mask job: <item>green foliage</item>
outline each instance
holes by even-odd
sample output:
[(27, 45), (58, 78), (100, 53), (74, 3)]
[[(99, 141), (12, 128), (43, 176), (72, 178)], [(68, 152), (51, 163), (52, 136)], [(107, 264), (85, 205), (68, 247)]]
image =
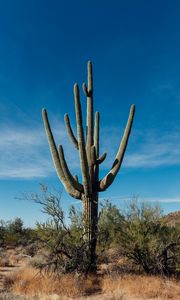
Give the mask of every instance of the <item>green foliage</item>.
[(107, 200), (103, 206), (102, 204), (102, 208), (99, 214), (98, 231), (98, 250), (104, 251), (105, 250), (111, 246), (116, 245), (117, 243), (117, 235), (124, 219), (124, 217), (120, 212), (118, 208)]
[(81, 212), (76, 210), (73, 206), (70, 208), (69, 215), (69, 224), (66, 224), (65, 219), (64, 213), (62, 209), (60, 201), (61, 197), (61, 193), (52, 194), (48, 192), (46, 188), (42, 188), (42, 196), (34, 195), (33, 200), (37, 203), (41, 204), (43, 213), (48, 214), (49, 220), (44, 223), (37, 223), (37, 228), (36, 228), (38, 236), (47, 252), (47, 254), (44, 263), (37, 264), (37, 267), (42, 268), (54, 270), (58, 272), (71, 272), (75, 271), (82, 272), (87, 272), (91, 265), (90, 257), (89, 252), (88, 241), (85, 239), (86, 233), (83, 226), (83, 217)]
[(8, 222), (6, 228), (5, 233), (4, 240), (7, 246), (8, 245), (17, 245), (20, 241), (22, 237), (23, 233), (23, 222), (20, 218), (16, 218), (14, 221)]
[(130, 204), (130, 208), (126, 215), (122, 225), (119, 229), (119, 245), (122, 247), (124, 255), (133, 261), (137, 265), (143, 268), (146, 273), (151, 273), (170, 274), (179, 272), (180, 250), (180, 232), (178, 228), (174, 227), (170, 227), (165, 224), (162, 217), (162, 213), (159, 207), (152, 207), (143, 202), (139, 207), (138, 202), (133, 202)]
[(73, 206), (69, 209), (68, 222), (61, 205), (61, 193), (57, 192), (49, 192), (48, 188), (41, 185), (41, 194), (31, 194), (30, 199), (41, 206), (41, 210), (49, 217), (45, 223), (36, 223), (36, 229), (24, 228), (22, 220), (17, 218), (13, 221), (8, 222), (0, 221), (0, 246), (13, 245), (25, 245), (29, 255), (36, 255), (37, 249), (41, 249), (42, 259), (34, 261), (36, 267), (54, 271), (58, 273), (75, 272), (88, 273), (88, 271), (93, 269), (97, 262), (103, 261), (107, 256), (102, 253), (109, 248), (114, 247), (119, 248), (119, 253), (129, 259), (141, 269), (150, 274), (165, 274), (167, 275), (180, 273), (180, 226), (175, 226), (169, 225), (161, 210), (158, 206), (153, 207), (145, 203), (131, 202), (127, 210), (123, 213), (114, 205), (107, 201), (102, 207), (98, 217), (99, 220), (96, 232), (97, 250), (94, 266), (90, 251), (91, 251), (87, 234), (88, 227), (85, 226), (84, 214)]
[[(179, 272), (180, 247), (179, 240), (179, 229), (175, 227), (170, 227), (165, 224), (161, 209), (157, 206), (153, 207), (145, 203), (138, 204), (136, 201), (132, 201), (127, 211), (123, 215), (116, 206), (107, 201), (99, 213), (99, 220), (97, 234), (97, 256), (101, 257), (102, 252), (112, 246), (119, 246), (121, 253), (141, 268), (147, 273), (152, 273), (171, 274)], [(38, 235), (48, 252), (47, 259), (42, 267), (55, 268), (60, 272), (71, 272), (75, 271), (82, 272), (87, 272), (93, 262), (90, 259), (88, 243), (84, 226), (83, 214), (72, 206), (69, 212), (69, 221), (68, 226), (65, 222), (65, 217), (60, 202), (61, 194), (54, 195), (50, 193), (45, 189), (41, 198), (35, 197), (34, 200), (42, 205), (44, 211), (50, 218), (47, 222), (42, 224), (38, 223), (37, 228)]]
[(23, 222), (21, 218), (15, 218), (15, 220), (6, 222), (2, 220), (0, 222), (0, 245), (1, 247), (10, 246), (26, 245), (32, 243), (37, 239), (37, 236), (36, 231), (30, 228), (24, 228), (23, 226)]
[(4, 244), (5, 236), (6, 229), (5, 226), (6, 228), (6, 223), (2, 220), (0, 220), (0, 246), (1, 248)]
[(13, 234), (22, 234), (23, 230), (23, 223), (22, 219), (17, 217), (14, 221), (10, 222), (8, 228), (9, 226), (9, 231)]

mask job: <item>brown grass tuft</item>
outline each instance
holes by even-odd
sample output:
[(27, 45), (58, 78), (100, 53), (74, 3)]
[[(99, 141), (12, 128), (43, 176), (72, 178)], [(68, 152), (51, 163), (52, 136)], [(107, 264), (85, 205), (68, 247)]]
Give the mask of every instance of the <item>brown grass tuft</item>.
[(118, 294), (118, 291), (123, 295), (131, 297), (133, 296), (138, 297), (145, 299), (151, 299), (160, 298), (164, 300), (168, 299), (172, 299), (177, 300), (180, 296), (180, 287), (176, 281), (171, 279), (172, 280), (165, 279), (158, 277), (154, 276), (132, 275), (126, 275), (122, 277), (118, 276), (113, 277), (109, 276), (104, 278), (102, 282), (102, 288), (103, 292), (111, 295), (114, 293)]
[(37, 296), (41, 299), (66, 299), (65, 297), (80, 299), (80, 297), (85, 296), (83, 299), (89, 299), (85, 297), (91, 296), (91, 299), (96, 299), (97, 294), (102, 294), (97, 297), (97, 299), (125, 300), (130, 299), (152, 299), (175, 300), (180, 299), (180, 287), (177, 281), (172, 279), (170, 280), (154, 276), (136, 275), (106, 275), (103, 277), (90, 276), (87, 278), (70, 275), (63, 275), (60, 277), (51, 276), (47, 274), (39, 274), (34, 268), (25, 268), (20, 270), (11, 276), (11, 292), (17, 295), (32, 296)]
[(54, 294), (62, 296), (65, 296), (73, 298), (79, 297), (83, 295), (90, 295), (96, 293), (100, 291), (100, 284), (98, 279), (94, 276), (87, 278), (70, 275), (63, 275), (59, 277), (54, 275), (45, 273), (46, 274), (41, 274), (36, 270), (30, 267), (21, 269), (15, 274), (14, 274), (8, 279), (11, 283), (11, 292), (18, 295), (32, 295), (30, 296), (39, 295), (50, 295)]
[(38, 273), (38, 271), (32, 268), (26, 268), (21, 270), (16, 274), (14, 275), (12, 287), (12, 292), (16, 294), (32, 295), (42, 294), (49, 295), (54, 294), (72, 296), (77, 296), (79, 292), (77, 287), (75, 284), (75, 279), (68, 275), (58, 278), (54, 276), (46, 274), (42, 274)]

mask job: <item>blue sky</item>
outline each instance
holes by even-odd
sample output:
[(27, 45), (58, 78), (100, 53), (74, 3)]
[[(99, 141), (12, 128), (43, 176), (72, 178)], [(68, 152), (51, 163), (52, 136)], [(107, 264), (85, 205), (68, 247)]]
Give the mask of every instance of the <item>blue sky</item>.
[[(180, 209), (180, 42), (180, 1), (153, 1), (126, 0), (72, 1), (39, 0), (13, 1), (0, 1), (0, 209), (1, 213), (0, 218), (8, 220), (20, 215), (28, 226), (45, 218), (40, 212), (40, 208), (29, 202), (15, 199), (24, 192), (38, 192), (40, 182), (62, 190), (62, 186), (58, 180), (51, 159), (42, 123), (41, 114), (42, 106), (47, 108), (56, 140), (64, 145), (67, 158), (74, 173), (78, 173), (78, 156), (67, 138), (63, 121), (64, 114), (68, 112), (75, 125), (73, 94), (73, 83), (78, 82), (80, 86), (86, 79), (86, 64), (89, 59), (93, 61), (94, 77), (94, 93), (95, 109), (101, 113), (101, 149), (108, 152), (107, 160), (101, 168), (102, 176), (111, 167), (126, 121), (131, 103), (136, 104), (136, 113), (129, 144), (121, 170), (114, 183), (107, 191), (99, 196), (103, 199), (109, 198), (122, 208), (126, 199), (130, 199), (135, 195), (152, 203), (159, 202), (166, 212)], [(62, 204), (65, 209), (75, 201), (63, 191)], [(82, 105), (85, 113), (85, 101), (82, 97)]]

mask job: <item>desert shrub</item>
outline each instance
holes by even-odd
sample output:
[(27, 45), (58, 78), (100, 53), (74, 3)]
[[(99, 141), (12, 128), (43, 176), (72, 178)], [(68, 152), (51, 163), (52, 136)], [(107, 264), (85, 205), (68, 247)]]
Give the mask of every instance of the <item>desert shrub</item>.
[[(179, 227), (171, 227), (166, 224), (163, 217), (162, 212), (158, 206), (153, 207), (141, 202), (140, 206), (136, 201), (132, 201), (127, 211), (123, 215), (119, 209), (107, 201), (100, 211), (97, 235), (97, 253), (98, 261), (102, 261), (102, 253), (107, 249), (115, 245), (119, 247), (120, 253), (129, 259), (135, 264), (147, 273), (158, 274), (178, 274), (179, 270), (180, 247), (179, 240)], [(44, 261), (35, 263), (36, 267), (56, 271), (61, 273), (72, 272), (80, 272), (87, 273), (91, 266), (90, 257), (86, 238), (84, 222), (82, 212), (77, 210), (72, 206), (69, 211), (69, 221), (66, 223), (64, 212), (61, 206), (61, 193), (52, 193), (48, 191), (47, 187), (41, 186), (42, 194), (31, 194), (30, 199), (41, 205), (42, 211), (47, 214), (48, 220), (43, 223), (37, 223), (36, 230), (39, 240), (46, 251), (44, 257)]]
[(25, 255), (27, 255), (31, 257), (34, 257), (37, 253), (40, 248), (41, 248), (41, 244), (40, 242), (36, 240), (37, 241), (29, 242), (24, 249), (24, 251), (23, 251)]
[(91, 263), (89, 257), (88, 247), (86, 239), (84, 238), (85, 234), (83, 224), (83, 217), (81, 212), (77, 210), (72, 206), (69, 211), (69, 221), (67, 225), (65, 221), (65, 216), (61, 206), (61, 193), (54, 193), (48, 192), (46, 187), (42, 186), (42, 195), (34, 194), (30, 197), (37, 203), (41, 205), (42, 211), (48, 215), (48, 220), (43, 223), (37, 223), (36, 228), (37, 233), (38, 237), (44, 248), (47, 252), (44, 256), (44, 262), (34, 263), (35, 266), (41, 269), (51, 270), (63, 273), (76, 271), (79, 272), (87, 272), (90, 267)]
[[(68, 217), (69, 221), (65, 223), (65, 216), (61, 206), (61, 193), (50, 193), (46, 187), (42, 186), (42, 195), (34, 194), (30, 196), (32, 200), (41, 205), (42, 211), (48, 215), (49, 220), (43, 223), (38, 223), (36, 228), (38, 236), (44, 247), (47, 251), (47, 254), (44, 258), (44, 264), (40, 263), (35, 266), (41, 268), (46, 268), (56, 270), (59, 272), (75, 272), (73, 271), (87, 273), (92, 263), (90, 260), (88, 242), (85, 237), (86, 236), (84, 226), (84, 222), (82, 212), (73, 206), (70, 207)], [(105, 249), (109, 248), (111, 244), (116, 242), (116, 236), (123, 217), (120, 213), (116, 206), (107, 201), (103, 206), (99, 218), (97, 246), (97, 257), (101, 258), (102, 253)]]
[(102, 252), (107, 249), (116, 245), (118, 241), (117, 239), (117, 235), (119, 231), (119, 228), (122, 226), (124, 218), (119, 209), (108, 200), (103, 204), (105, 205), (101, 204), (102, 208), (99, 214), (98, 231), (98, 250)]
[(30, 228), (24, 228), (22, 219), (20, 218), (15, 218), (14, 220), (10, 221), (6, 221), (6, 222), (2, 220), (0, 222), (0, 247), (11, 246), (21, 246), (19, 245), (25, 246), (33, 243), (37, 241), (37, 235), (35, 230)]
[(2, 220), (0, 220), (0, 246), (1, 248), (4, 244), (5, 237), (6, 227), (6, 223)]
[(21, 239), (23, 235), (23, 222), (20, 218), (16, 218), (14, 221), (10, 221), (6, 223), (6, 226), (4, 240), (5, 245), (13, 245), (15, 246), (19, 244)]
[(5, 233), (5, 237), (4, 244), (6, 246), (16, 246), (21, 244), (21, 235), (19, 233), (11, 234), (13, 233), (8, 231)]
[(17, 217), (14, 221), (10, 222), (8, 228), (11, 233), (12, 231), (12, 234), (17, 233), (22, 234), (23, 230), (23, 223), (22, 219)]
[(15, 245), (15, 246), (19, 244), (21, 239), (23, 236), (23, 220), (22, 222), (21, 218), (15, 218), (15, 220), (7, 222), (6, 225), (5, 236), (4, 241), (6, 245)]
[(173, 274), (174, 273), (178, 274), (179, 270), (180, 254), (180, 233), (179, 228), (167, 226), (164, 222), (162, 216), (162, 212), (158, 206), (154, 207), (142, 202), (140, 206), (134, 201), (130, 205), (129, 210), (127, 211), (118, 235), (119, 243), (123, 250), (123, 254), (143, 269), (147, 273)]
[(68, 230), (57, 228), (53, 220), (51, 220), (41, 224), (39, 222), (37, 225), (37, 230), (43, 246), (47, 251), (44, 257), (44, 261), (33, 265), (46, 270), (51, 270), (63, 273), (77, 271), (82, 272), (86, 271), (90, 263), (87, 249), (87, 245), (83, 238), (83, 234), (78, 229), (80, 228), (73, 228), (72, 232), (69, 227)]

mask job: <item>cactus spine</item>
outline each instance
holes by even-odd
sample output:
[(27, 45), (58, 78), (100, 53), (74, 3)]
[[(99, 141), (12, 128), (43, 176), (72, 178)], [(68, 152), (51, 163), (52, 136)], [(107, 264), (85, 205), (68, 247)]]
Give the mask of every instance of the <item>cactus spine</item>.
[(106, 190), (113, 182), (120, 168), (124, 156), (132, 126), (135, 110), (135, 105), (131, 106), (128, 120), (118, 151), (111, 169), (100, 181), (99, 178), (99, 165), (106, 159), (106, 152), (99, 157), (99, 127), (100, 117), (99, 112), (96, 112), (94, 119), (93, 96), (93, 87), (92, 64), (89, 60), (88, 65), (88, 84), (83, 83), (83, 91), (87, 99), (86, 135), (86, 139), (84, 132), (79, 90), (78, 84), (74, 84), (74, 94), (77, 130), (77, 139), (74, 133), (68, 116), (66, 113), (64, 118), (67, 131), (71, 141), (79, 152), (80, 161), (82, 176), (82, 183), (79, 182), (77, 176), (73, 176), (70, 171), (66, 162), (62, 145), (59, 145), (58, 149), (57, 149), (51, 129), (46, 110), (44, 108), (42, 111), (44, 125), (56, 171), (59, 178), (68, 193), (73, 197), (82, 201), (85, 222), (86, 236), (88, 242), (91, 262), (95, 264), (96, 256), (97, 224), (98, 222), (98, 193)]

